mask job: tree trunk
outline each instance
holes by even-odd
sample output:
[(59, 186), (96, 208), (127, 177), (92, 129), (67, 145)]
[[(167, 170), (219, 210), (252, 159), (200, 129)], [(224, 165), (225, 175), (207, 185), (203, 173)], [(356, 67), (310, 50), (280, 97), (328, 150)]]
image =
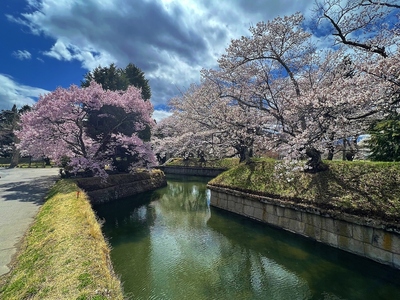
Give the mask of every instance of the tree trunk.
[(18, 166), (20, 154), (20, 151), (19, 150), (15, 148), (15, 145), (13, 148), (13, 151), (10, 164), (9, 167), (10, 168), (16, 168), (14, 167)]
[(322, 171), (326, 171), (328, 168), (328, 166), (322, 162), (321, 152), (316, 149), (312, 147), (311, 148), (307, 148), (306, 153), (306, 155), (310, 158), (307, 164), (308, 168), (305, 172), (314, 173), (320, 172)]
[(330, 149), (329, 148), (328, 153), (327, 160), (333, 160), (334, 154), (334, 150)]
[(331, 134), (329, 143), (328, 144), (328, 155), (327, 160), (333, 160), (335, 148), (334, 141), (334, 136), (335, 135)]
[(349, 161), (353, 161), (355, 156), (355, 151), (353, 150), (349, 150), (351, 151), (346, 152), (346, 160)]
[(346, 140), (347, 142), (346, 137), (343, 141), (343, 145), (342, 156), (342, 160), (345, 161), (346, 159), (347, 145)]
[(244, 162), (247, 164), (250, 163), (251, 159), (251, 158), (253, 155), (253, 153), (252, 148), (245, 146), (241, 146), (238, 150), (240, 159), (239, 163)]

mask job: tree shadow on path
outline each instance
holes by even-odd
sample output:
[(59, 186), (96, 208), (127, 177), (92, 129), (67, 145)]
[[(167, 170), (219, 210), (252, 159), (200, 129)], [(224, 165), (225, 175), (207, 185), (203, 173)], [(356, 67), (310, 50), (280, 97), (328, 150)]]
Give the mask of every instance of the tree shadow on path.
[(25, 181), (9, 182), (4, 184), (0, 184), (0, 190), (2, 190), (1, 197), (6, 201), (11, 201), (15, 200), (23, 202), (31, 202), (37, 204), (42, 204), (49, 189), (54, 183), (58, 177), (56, 176), (45, 176), (41, 177), (38, 177), (33, 180), (29, 181)]

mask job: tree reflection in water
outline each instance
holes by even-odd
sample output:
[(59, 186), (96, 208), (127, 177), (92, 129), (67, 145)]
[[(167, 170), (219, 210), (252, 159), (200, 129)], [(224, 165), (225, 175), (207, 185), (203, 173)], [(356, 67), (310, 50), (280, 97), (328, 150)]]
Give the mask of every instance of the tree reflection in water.
[(111, 255), (116, 272), (120, 275), (126, 292), (134, 299), (393, 299), (393, 295), (400, 295), (400, 276), (398, 272), (348, 254), (238, 216), (209, 207), (209, 193), (206, 187), (207, 178), (169, 178), (167, 187), (129, 199), (97, 207), (99, 216), (105, 219), (104, 232), (109, 239), (113, 248)]

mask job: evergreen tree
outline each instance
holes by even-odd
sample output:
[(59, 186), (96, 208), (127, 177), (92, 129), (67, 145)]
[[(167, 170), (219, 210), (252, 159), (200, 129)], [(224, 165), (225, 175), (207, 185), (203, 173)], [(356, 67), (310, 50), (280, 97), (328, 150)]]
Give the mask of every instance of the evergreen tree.
[[(112, 64), (108, 67), (103, 67), (99, 66), (92, 71), (87, 73), (84, 77), (84, 79), (81, 83), (81, 87), (88, 87), (93, 79), (97, 83), (101, 84), (103, 89), (112, 91), (121, 90), (126, 91), (129, 85), (141, 89), (141, 97), (146, 101), (151, 98), (151, 90), (148, 81), (145, 77), (144, 72), (134, 65), (135, 64), (129, 63), (125, 69), (117, 68), (115, 64)], [(93, 124), (89, 125), (91, 128), (91, 132), (95, 133), (96, 131), (95, 127), (99, 126), (97, 114), (101, 114), (99, 110), (95, 112), (89, 112), (88, 122)], [(143, 141), (149, 141), (151, 136), (150, 126), (147, 126), (137, 134)], [(107, 120), (103, 115), (102, 120), (102, 130), (105, 130), (104, 126), (110, 126), (114, 122), (111, 120)]]
[(84, 79), (81, 83), (81, 87), (88, 87), (92, 80), (102, 85), (103, 89), (108, 90), (116, 91), (117, 90), (126, 90), (130, 84), (142, 90), (142, 98), (145, 100), (149, 100), (151, 97), (151, 90), (148, 81), (145, 77), (144, 72), (133, 64), (129, 63), (125, 69), (117, 68), (115, 64), (111, 64), (109, 67), (103, 67), (99, 66), (92, 71), (85, 74)]
[(10, 168), (16, 167), (19, 161), (20, 151), (14, 145), (19, 141), (15, 135), (15, 130), (19, 129), (19, 122), (21, 114), (30, 110), (32, 108), (27, 105), (24, 106), (20, 109), (14, 104), (11, 110), (2, 110), (0, 114), (0, 148), (1, 156), (7, 157), (11, 157)]
[(85, 74), (84, 79), (81, 83), (81, 87), (89, 87), (91, 81), (93, 80), (98, 83), (101, 84), (103, 89), (106, 90), (116, 91), (117, 90), (126, 90), (129, 84), (128, 80), (125, 77), (123, 70), (119, 68), (117, 68), (115, 64), (112, 64), (108, 67), (103, 67), (99, 66), (92, 71)]
[(400, 161), (400, 114), (394, 113), (386, 119), (381, 121), (376, 122), (371, 126), (370, 133), (371, 137), (369, 141), (369, 144), (371, 151), (370, 159), (376, 161)]
[(130, 85), (133, 85), (138, 88), (141, 88), (142, 92), (142, 98), (145, 100), (149, 100), (151, 97), (151, 92), (150, 87), (148, 83), (148, 81), (145, 77), (144, 72), (134, 65), (134, 64), (131, 63), (127, 65), (127, 66), (123, 71), (126, 79), (127, 79)]

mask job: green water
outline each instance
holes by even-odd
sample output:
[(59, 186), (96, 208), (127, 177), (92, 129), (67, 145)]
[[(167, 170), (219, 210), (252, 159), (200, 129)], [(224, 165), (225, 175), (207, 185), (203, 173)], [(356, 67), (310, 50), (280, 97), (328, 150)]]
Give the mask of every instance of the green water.
[(373, 262), (274, 228), (208, 206), (209, 193), (206, 188), (207, 179), (194, 177), (188, 178), (170, 177), (165, 188), (128, 199), (95, 207), (99, 217), (105, 220), (103, 229), (112, 246), (111, 258), (116, 272), (122, 279), (125, 292), (132, 299), (265, 299), (321, 299), (328, 300), (351, 299), (400, 299), (400, 272)]

